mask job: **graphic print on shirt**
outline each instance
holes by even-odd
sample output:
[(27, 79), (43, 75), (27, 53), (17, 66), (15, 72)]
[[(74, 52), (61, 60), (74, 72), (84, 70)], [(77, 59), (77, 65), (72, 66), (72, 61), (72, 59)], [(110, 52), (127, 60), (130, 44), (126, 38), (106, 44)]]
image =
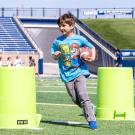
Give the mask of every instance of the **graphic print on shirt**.
[(61, 56), (64, 66), (68, 67), (72, 67), (70, 66), (74, 67), (78, 67), (80, 65), (79, 50), (79, 46), (75, 43), (73, 43), (69, 48), (69, 45), (65, 44), (61, 44), (60, 46), (61, 52)]
[(75, 43), (73, 43), (70, 47), (71, 63), (73, 67), (78, 67), (80, 65), (80, 61), (79, 54), (80, 53), (79, 50), (79, 45)]

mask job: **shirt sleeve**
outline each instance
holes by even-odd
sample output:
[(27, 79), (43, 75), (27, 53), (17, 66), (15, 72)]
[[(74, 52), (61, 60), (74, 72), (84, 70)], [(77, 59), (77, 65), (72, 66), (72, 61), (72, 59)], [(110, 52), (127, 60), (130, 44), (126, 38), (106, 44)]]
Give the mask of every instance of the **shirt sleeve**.
[(82, 47), (86, 46), (90, 48), (91, 48), (95, 47), (85, 38), (81, 36)]
[(57, 50), (58, 52), (58, 47), (57, 40), (56, 40), (52, 43), (51, 52), (52, 56)]

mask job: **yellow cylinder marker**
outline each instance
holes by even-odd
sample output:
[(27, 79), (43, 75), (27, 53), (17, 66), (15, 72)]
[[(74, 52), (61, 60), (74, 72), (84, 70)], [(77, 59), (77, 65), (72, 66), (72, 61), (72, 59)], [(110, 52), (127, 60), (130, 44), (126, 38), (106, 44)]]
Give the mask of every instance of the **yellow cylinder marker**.
[(36, 114), (36, 96), (35, 79), (35, 75), (34, 68), (32, 67), (0, 67), (0, 128), (38, 128), (41, 117), (41, 115), (40, 114)]
[(134, 100), (133, 81), (133, 73), (132, 68), (124, 67), (100, 67), (98, 70), (98, 78), (97, 97), (96, 114), (96, 118), (98, 119), (105, 120), (134, 120), (135, 118)]

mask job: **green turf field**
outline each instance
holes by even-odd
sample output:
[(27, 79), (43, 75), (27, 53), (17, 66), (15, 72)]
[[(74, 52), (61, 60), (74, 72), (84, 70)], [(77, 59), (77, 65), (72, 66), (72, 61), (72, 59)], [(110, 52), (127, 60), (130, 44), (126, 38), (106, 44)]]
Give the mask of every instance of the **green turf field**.
[[(40, 123), (40, 130), (20, 129), (15, 130), (3, 129), (0, 130), (0, 135), (134, 135), (135, 133), (135, 121), (96, 121), (98, 122), (99, 130), (95, 131), (90, 130), (87, 126), (87, 125), (86, 121), (82, 115), (82, 112), (80, 108), (73, 104), (66, 92), (65, 88), (62, 82), (58, 79), (37, 79), (36, 81), (37, 97), (37, 113), (43, 114), (42, 115), (42, 119)], [(89, 80), (87, 81), (88, 91), (92, 101), (95, 105), (96, 101), (96, 91), (97, 81), (98, 80), (94, 79), (93, 80)], [(67, 124), (67, 121), (77, 122), (81, 122), (85, 123), (83, 125), (71, 124)]]

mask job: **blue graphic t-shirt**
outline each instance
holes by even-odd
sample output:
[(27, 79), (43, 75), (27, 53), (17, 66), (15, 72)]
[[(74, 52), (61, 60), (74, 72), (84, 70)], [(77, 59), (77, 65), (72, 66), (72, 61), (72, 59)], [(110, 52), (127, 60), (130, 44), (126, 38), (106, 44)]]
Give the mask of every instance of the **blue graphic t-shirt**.
[(53, 55), (55, 51), (60, 51), (61, 53), (60, 57), (58, 58), (58, 62), (59, 66), (60, 74), (61, 77), (64, 82), (68, 82), (81, 75), (84, 74), (84, 75), (89, 74), (89, 72), (86, 64), (84, 62), (83, 63), (79, 57), (79, 48), (82, 47), (86, 46), (92, 49), (93, 45), (87, 41), (84, 37), (77, 35), (74, 34), (72, 37), (67, 37), (63, 36), (63, 35), (59, 37), (53, 42), (51, 50), (51, 54)]

